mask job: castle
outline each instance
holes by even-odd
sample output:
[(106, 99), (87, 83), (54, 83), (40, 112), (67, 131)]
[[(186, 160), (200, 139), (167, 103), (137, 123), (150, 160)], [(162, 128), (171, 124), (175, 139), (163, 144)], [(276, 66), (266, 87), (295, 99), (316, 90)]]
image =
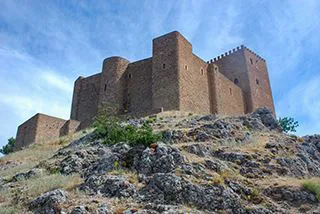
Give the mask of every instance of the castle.
[(85, 78), (81, 77), (75, 80), (70, 121), (42, 114), (37, 114), (18, 127), (15, 150), (17, 150), (30, 144), (53, 139), (69, 134), (88, 127), (92, 122), (100, 107), (111, 105), (115, 114), (147, 115), (165, 111), (174, 110), (206, 114), (239, 115), (249, 113), (262, 106), (268, 107), (275, 114), (272, 94), (265, 60), (246, 47), (241, 46), (234, 49), (206, 62), (194, 54), (190, 42), (178, 32), (175, 31), (153, 39), (152, 57), (134, 62), (130, 62), (122, 57), (113, 57), (107, 58), (103, 61), (102, 72)]

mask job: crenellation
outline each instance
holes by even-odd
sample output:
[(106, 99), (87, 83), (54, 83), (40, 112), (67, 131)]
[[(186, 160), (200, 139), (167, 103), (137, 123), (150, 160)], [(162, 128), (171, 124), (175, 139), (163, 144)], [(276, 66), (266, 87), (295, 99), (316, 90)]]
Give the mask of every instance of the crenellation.
[(243, 45), (238, 46), (207, 61), (203, 60), (193, 53), (192, 44), (178, 32), (176, 31), (154, 38), (151, 57), (133, 62), (119, 56), (109, 57), (103, 60), (101, 72), (88, 77), (80, 77), (75, 79), (70, 120), (65, 120), (41, 114), (37, 114), (18, 127), (16, 150), (31, 144), (55, 139), (61, 136), (70, 134), (90, 126), (101, 108), (107, 107), (113, 109), (112, 113), (118, 115), (128, 115), (143, 116), (166, 111), (181, 111), (205, 114), (238, 115), (249, 113), (260, 107), (265, 106), (269, 108), (275, 113), (269, 77), (265, 60), (247, 47)]

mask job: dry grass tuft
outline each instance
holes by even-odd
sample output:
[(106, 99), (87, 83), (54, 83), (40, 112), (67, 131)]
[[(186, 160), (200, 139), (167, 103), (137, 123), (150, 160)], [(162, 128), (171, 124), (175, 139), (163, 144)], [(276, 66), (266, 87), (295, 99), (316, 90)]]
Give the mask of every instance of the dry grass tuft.
[(318, 176), (317, 178), (313, 178), (305, 180), (302, 183), (302, 187), (314, 193), (315, 194), (317, 199), (320, 200), (320, 179)]

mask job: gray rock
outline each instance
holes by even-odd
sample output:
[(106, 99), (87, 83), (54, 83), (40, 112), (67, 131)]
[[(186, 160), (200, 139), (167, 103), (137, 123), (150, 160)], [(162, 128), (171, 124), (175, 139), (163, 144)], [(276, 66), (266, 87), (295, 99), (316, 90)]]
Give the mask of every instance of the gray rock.
[(211, 151), (210, 147), (206, 146), (202, 144), (191, 144), (193, 145), (188, 145), (183, 147), (184, 149), (190, 153), (195, 154), (201, 157), (206, 157), (204, 156), (210, 155), (210, 151)]
[(272, 111), (265, 107), (264, 107), (256, 109), (252, 114), (251, 113), (252, 117), (254, 117), (259, 118), (265, 127), (269, 128), (271, 130), (275, 130), (282, 131), (282, 130), (278, 122), (274, 116), (273, 117)]
[(299, 188), (289, 187), (271, 187), (264, 190), (264, 194), (265, 194), (270, 197), (277, 201), (284, 201), (290, 204), (290, 206), (298, 207), (303, 204), (314, 204), (318, 202), (318, 201), (315, 196), (314, 193)]
[(122, 176), (108, 175), (99, 176), (93, 175), (86, 179), (84, 184), (81, 185), (80, 189), (83, 190), (89, 194), (93, 195), (96, 194), (101, 194), (107, 197), (131, 197), (136, 195), (136, 190), (135, 186), (130, 183), (123, 177)]
[(45, 170), (43, 169), (36, 168), (32, 169), (25, 173), (19, 173), (14, 176), (13, 175), (12, 181), (14, 182), (26, 180), (32, 178), (41, 176), (44, 172)]
[(167, 173), (172, 171), (179, 166), (184, 162), (184, 159), (179, 150), (177, 149), (162, 143), (159, 143), (156, 149), (148, 148), (145, 149), (140, 157), (136, 157), (134, 161), (134, 167), (139, 173), (143, 173), (144, 174), (149, 175), (153, 173)]
[(58, 189), (45, 193), (38, 197), (29, 203), (29, 208), (35, 212), (33, 213), (40, 214), (44, 214), (42, 213), (49, 214), (53, 214), (60, 213), (61, 211), (61, 207), (60, 209), (59, 205), (67, 200), (67, 196), (66, 192), (60, 189)]
[(103, 204), (97, 208), (97, 214), (110, 214), (111, 213), (108, 206), (105, 204)]
[(73, 208), (70, 214), (90, 214), (90, 212), (89, 212), (87, 207), (83, 206), (80, 206)]

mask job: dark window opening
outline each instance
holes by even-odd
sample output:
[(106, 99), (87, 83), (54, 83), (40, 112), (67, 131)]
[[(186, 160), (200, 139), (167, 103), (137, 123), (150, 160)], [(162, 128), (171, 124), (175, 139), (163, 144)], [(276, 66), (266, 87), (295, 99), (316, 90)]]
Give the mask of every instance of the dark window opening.
[(132, 75), (130, 74), (128, 74), (128, 78), (131, 79), (132, 77)]
[(256, 84), (259, 85), (259, 81), (260, 80), (256, 79)]
[(217, 71), (218, 69), (218, 67), (215, 67), (214, 70)]
[(186, 64), (185, 66), (185, 70), (188, 70), (188, 66)]
[(232, 89), (230, 87), (229, 90), (230, 95), (232, 95)]
[(165, 69), (166, 65), (164, 64), (162, 65), (163, 69)]
[(236, 77), (234, 80), (234, 84), (237, 84), (235, 85), (239, 84), (239, 81)]
[(204, 69), (201, 68), (200, 71), (201, 75), (204, 75)]
[(253, 64), (253, 61), (251, 57), (250, 59), (250, 63)]
[(104, 91), (106, 91), (107, 87), (106, 83), (104, 86)]

